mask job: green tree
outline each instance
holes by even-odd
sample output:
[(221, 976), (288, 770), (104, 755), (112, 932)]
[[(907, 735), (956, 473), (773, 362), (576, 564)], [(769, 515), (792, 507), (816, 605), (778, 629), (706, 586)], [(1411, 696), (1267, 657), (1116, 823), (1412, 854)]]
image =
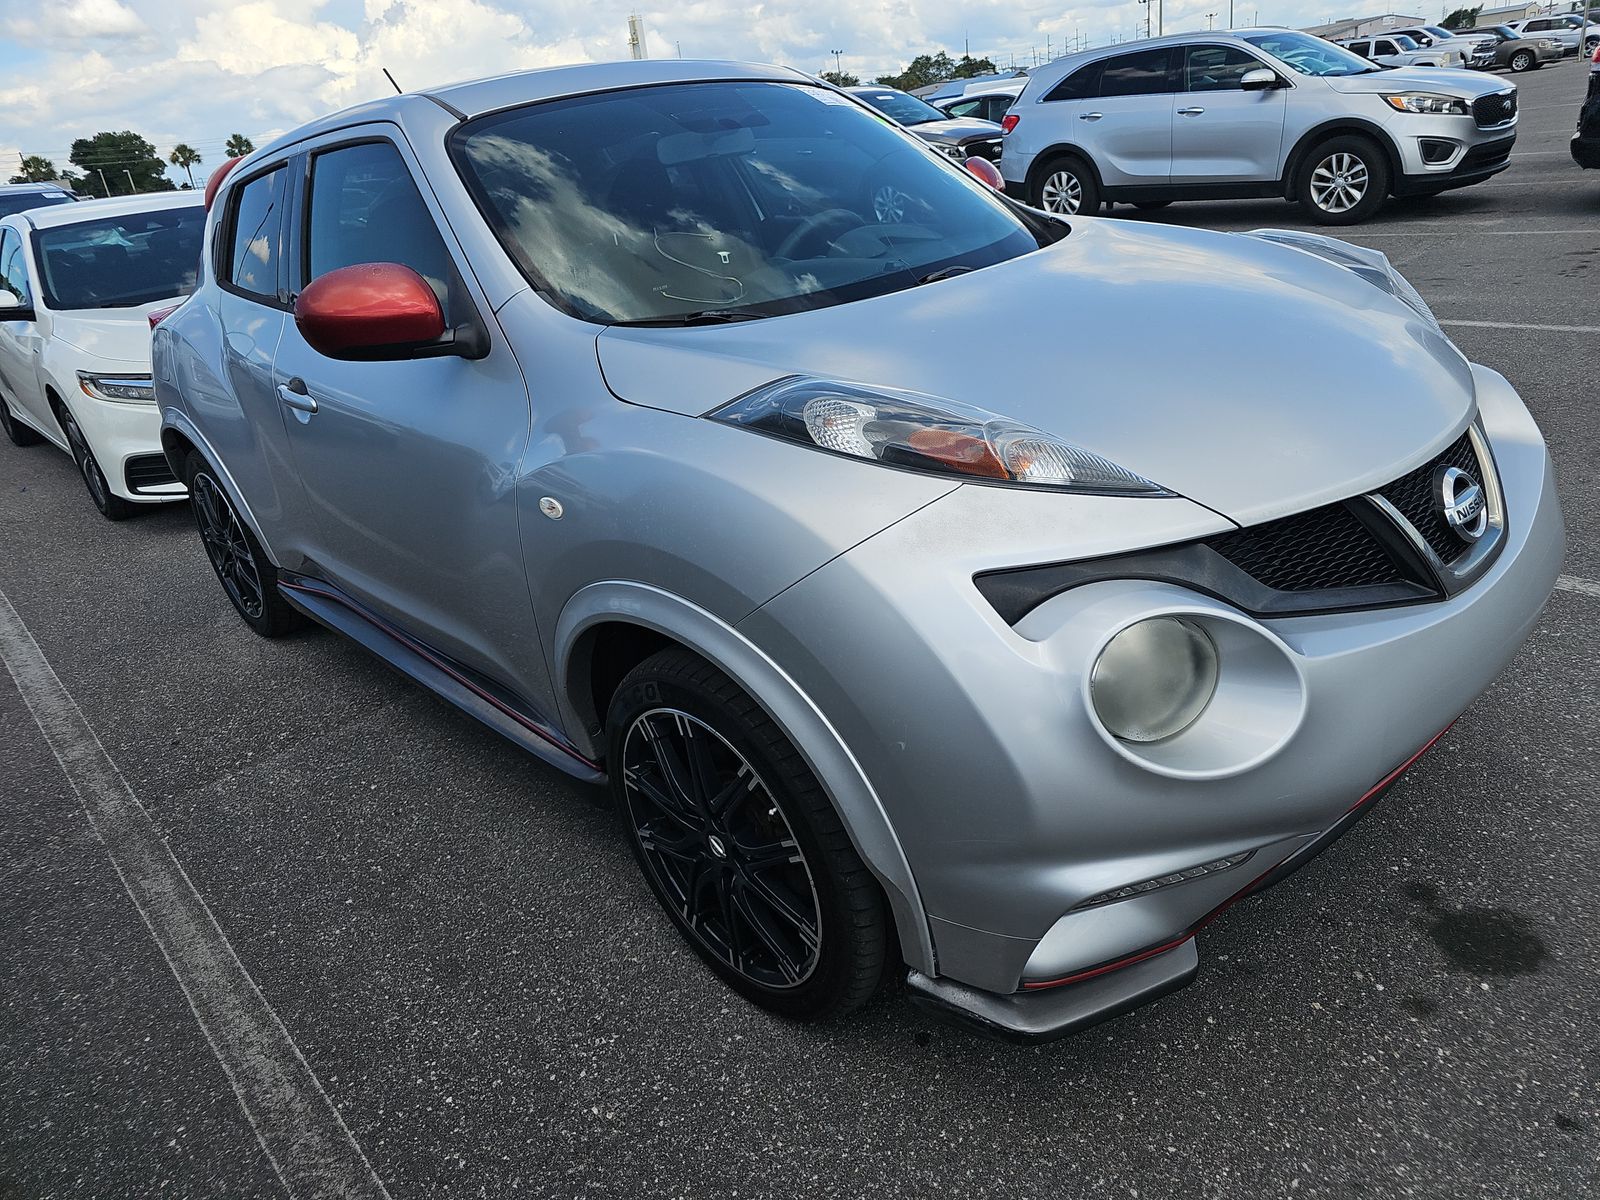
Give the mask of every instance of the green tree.
[(58, 179), (59, 175), (52, 161), (40, 155), (24, 156), (21, 161), (21, 172), (11, 177), (9, 182), (13, 184), (50, 182)]
[(125, 195), (135, 190), (141, 192), (174, 190), (174, 183), (165, 176), (165, 165), (150, 142), (132, 131), (111, 132), (107, 131), (73, 141), (69, 160), (82, 171), (81, 188), (95, 195)]
[(820, 73), (819, 78), (838, 87), (854, 87), (860, 84), (860, 78), (847, 72), (825, 71)]
[(952, 59), (944, 50), (931, 55), (926, 54), (915, 57), (904, 71), (897, 75), (880, 76), (876, 82), (903, 90), (908, 90), (944, 83), (957, 78), (964, 79), (997, 72), (995, 65), (987, 58), (975, 59), (965, 54), (958, 60)]
[(242, 134), (235, 133), (229, 137), (226, 144), (225, 151), (228, 157), (233, 158), (246, 156), (255, 149), (254, 144), (251, 139)]
[(1482, 5), (1471, 8), (1460, 8), (1451, 12), (1441, 20), (1441, 26), (1446, 29), (1453, 30), (1462, 30), (1475, 27), (1479, 15), (1482, 11)]
[(169, 158), (169, 162), (184, 169), (191, 189), (193, 185), (192, 166), (202, 161), (202, 155), (185, 143), (179, 143), (174, 148)]

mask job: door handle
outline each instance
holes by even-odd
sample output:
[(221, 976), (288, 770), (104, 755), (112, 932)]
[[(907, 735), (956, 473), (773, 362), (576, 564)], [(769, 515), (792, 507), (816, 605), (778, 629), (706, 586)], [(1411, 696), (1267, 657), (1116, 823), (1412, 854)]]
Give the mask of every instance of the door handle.
[(1103, 114), (1099, 112), (1091, 112), (1079, 114), (1079, 119), (1087, 121), (1097, 121), (1103, 118)]
[(1189, 116), (1195, 116), (1202, 115), (1206, 110), (1202, 107), (1186, 107), (1177, 110), (1178, 115)]
[(308, 393), (305, 382), (298, 376), (278, 386), (277, 391), (280, 400), (286, 405), (296, 410), (310, 414), (318, 412), (317, 401)]

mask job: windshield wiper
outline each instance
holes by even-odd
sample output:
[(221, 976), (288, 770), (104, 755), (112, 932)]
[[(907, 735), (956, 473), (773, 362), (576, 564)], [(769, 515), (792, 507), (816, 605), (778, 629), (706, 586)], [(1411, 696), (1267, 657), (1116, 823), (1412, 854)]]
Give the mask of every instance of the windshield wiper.
[(610, 322), (614, 325), (630, 327), (672, 327), (716, 324), (765, 318), (774, 314), (748, 308), (724, 308), (703, 310), (680, 315)]
[(930, 273), (917, 279), (918, 286), (947, 279), (973, 271), (974, 267), (962, 265), (952, 265)]

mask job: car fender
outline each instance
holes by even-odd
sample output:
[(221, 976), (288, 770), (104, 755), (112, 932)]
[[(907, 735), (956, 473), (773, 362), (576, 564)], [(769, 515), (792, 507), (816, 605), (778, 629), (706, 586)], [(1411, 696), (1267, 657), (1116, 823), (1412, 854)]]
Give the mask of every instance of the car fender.
[(1280, 179), (1286, 198), (1293, 199), (1294, 180), (1305, 156), (1315, 144), (1330, 137), (1345, 134), (1359, 134), (1371, 137), (1381, 146), (1387, 158), (1392, 180), (1403, 176), (1403, 168), (1398, 149), (1389, 133), (1380, 125), (1366, 118), (1355, 116), (1346, 116), (1324, 121), (1301, 134), (1286, 157)]
[(554, 638), (558, 701), (563, 722), (583, 752), (592, 757), (600, 751), (585, 732), (587, 726), (572, 699), (586, 690), (589, 666), (584, 634), (597, 625), (621, 621), (643, 626), (678, 642), (703, 657), (738, 683), (764, 710), (799, 750), (832, 802), (858, 854), (885, 887), (906, 962), (923, 973), (936, 973), (927, 918), (911, 868), (879, 797), (855, 757), (830, 721), (784, 670), (738, 630), (691, 601), (643, 582), (607, 579), (581, 588), (562, 606)]
[(237, 515), (250, 529), (274, 566), (282, 567), (285, 563), (274, 549), (243, 493), (219, 456), (186, 412), (179, 408), (163, 406), (160, 438), (163, 451), (175, 476), (183, 482), (183, 452), (190, 448), (199, 453), (222, 486)]
[(1029, 168), (1026, 186), (1031, 197), (1033, 187), (1047, 165), (1055, 158), (1068, 154), (1075, 155), (1085, 162), (1094, 176), (1097, 187), (1103, 192), (1104, 184), (1098, 166), (1089, 151), (1074, 143), (1063, 142), (1053, 144), (1035, 154)]

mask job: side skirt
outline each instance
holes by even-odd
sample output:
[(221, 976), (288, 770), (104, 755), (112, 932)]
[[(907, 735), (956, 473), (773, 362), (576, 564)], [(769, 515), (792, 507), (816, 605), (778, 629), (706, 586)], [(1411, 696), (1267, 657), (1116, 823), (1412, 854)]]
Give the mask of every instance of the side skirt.
[(284, 572), (278, 588), (292, 605), (319, 623), (355, 641), (383, 661), (471, 715), (523, 749), (572, 776), (589, 783), (602, 784), (607, 780), (600, 766), (583, 756), (526, 704), (400, 630), (334, 586), (312, 578)]

